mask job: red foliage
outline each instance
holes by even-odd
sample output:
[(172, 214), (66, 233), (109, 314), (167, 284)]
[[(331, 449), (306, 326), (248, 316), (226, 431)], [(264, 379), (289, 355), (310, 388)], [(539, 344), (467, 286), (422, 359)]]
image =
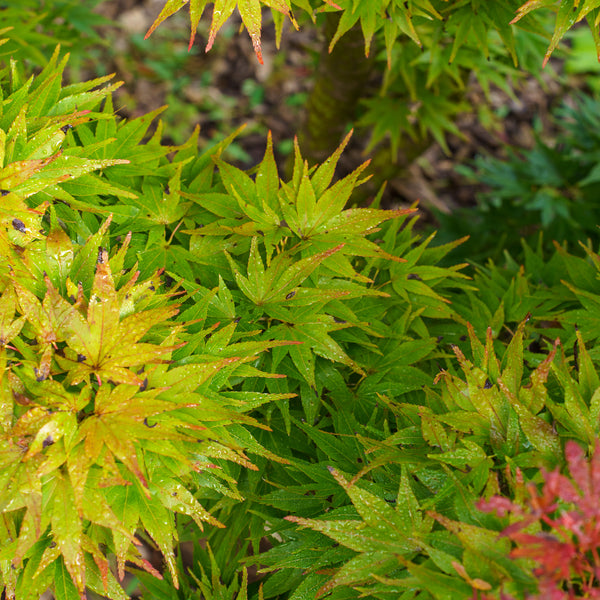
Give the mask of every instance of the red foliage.
[[(560, 474), (558, 469), (551, 472), (542, 470), (544, 484), (540, 493), (533, 483), (527, 487), (528, 495), (524, 505), (516, 504), (507, 498), (498, 496), (478, 503), (478, 509), (487, 512), (495, 512), (501, 517), (509, 513), (520, 518), (501, 533), (516, 544), (510, 556), (532, 559), (538, 565), (533, 571), (539, 582), (539, 595), (527, 597), (552, 600), (600, 599), (600, 456), (600, 444), (596, 445), (593, 456), (588, 460), (582, 448), (572, 440), (566, 444), (565, 454), (570, 476)], [(534, 534), (523, 531), (536, 522), (541, 524), (542, 531)]]

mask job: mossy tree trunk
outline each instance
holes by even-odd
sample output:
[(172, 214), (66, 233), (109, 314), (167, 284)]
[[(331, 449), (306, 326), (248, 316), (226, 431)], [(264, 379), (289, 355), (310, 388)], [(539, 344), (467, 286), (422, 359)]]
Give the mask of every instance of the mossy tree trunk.
[(326, 17), (325, 30), (326, 39), (318, 65), (313, 89), (307, 102), (304, 120), (298, 133), (298, 137), (303, 156), (311, 162), (321, 162), (327, 158), (339, 144), (348, 125), (356, 120), (358, 101), (369, 92), (368, 88), (373, 69), (373, 57), (365, 57), (365, 41), (360, 27), (353, 27), (339, 39), (330, 53), (328, 48), (337, 28), (339, 17), (334, 13), (328, 13)]
[[(365, 40), (360, 26), (353, 27), (339, 39), (330, 53), (329, 45), (337, 29), (339, 17), (334, 13), (327, 13), (325, 25), (325, 40), (315, 75), (314, 87), (307, 101), (303, 120), (298, 131), (298, 140), (303, 157), (313, 164), (326, 160), (338, 146), (349, 125), (357, 121), (359, 100), (379, 93), (379, 84), (374, 83), (375, 51), (372, 47), (369, 57), (365, 57)], [(374, 177), (354, 198), (360, 205), (373, 196), (384, 182), (398, 177), (405, 178), (409, 165), (428, 148), (431, 142), (429, 137), (415, 141), (406, 135), (406, 143), (401, 143), (396, 157), (392, 156), (389, 146), (382, 144), (375, 149), (370, 171)], [(294, 157), (290, 157), (288, 168), (290, 171)]]

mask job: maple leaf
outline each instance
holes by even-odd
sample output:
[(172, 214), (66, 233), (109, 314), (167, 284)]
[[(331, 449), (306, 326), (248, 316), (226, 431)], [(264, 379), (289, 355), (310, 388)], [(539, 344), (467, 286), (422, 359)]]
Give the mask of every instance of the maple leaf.
[[(503, 530), (501, 535), (510, 539), (516, 545), (511, 551), (511, 557), (533, 559), (538, 566), (533, 570), (539, 582), (539, 598), (555, 597), (559, 600), (577, 597), (572, 593), (574, 581), (581, 587), (582, 597), (595, 597), (597, 589), (597, 576), (599, 565), (597, 550), (600, 545), (600, 510), (598, 502), (598, 489), (600, 485), (600, 443), (597, 442), (592, 456), (587, 458), (582, 448), (572, 440), (567, 442), (565, 452), (569, 473), (563, 476), (557, 468), (551, 472), (541, 469), (544, 482), (540, 493), (532, 482), (526, 487), (527, 494), (522, 503), (512, 502), (500, 495), (478, 503), (478, 509), (487, 512), (495, 512), (500, 515), (511, 514), (514, 522)], [(537, 533), (529, 533), (536, 530), (535, 524), (544, 528)], [(568, 594), (564, 589), (564, 584), (570, 589)]]
[[(278, 12), (288, 17), (297, 30), (298, 26), (291, 12), (290, 0), (215, 0), (206, 51), (207, 52), (211, 49), (218, 32), (232, 14), (235, 8), (237, 8), (243, 23), (251, 38), (257, 58), (261, 64), (263, 63), (260, 40), (262, 19), (261, 10), (261, 5), (265, 5)], [(167, 0), (162, 10), (149, 29), (145, 36), (146, 40), (164, 20), (179, 10), (189, 2), (190, 6), (190, 23), (191, 29), (190, 33), (189, 50), (193, 45), (198, 24), (209, 0)]]
[[(102, 251), (97, 266), (87, 311), (87, 319), (76, 310), (71, 310), (60, 329), (62, 336), (68, 344), (64, 358), (56, 357), (62, 368), (69, 370), (69, 380), (73, 385), (93, 374), (100, 381), (109, 379), (116, 383), (127, 383), (139, 386), (143, 384), (143, 378), (133, 372), (133, 368), (162, 361), (162, 357), (181, 346), (159, 346), (138, 341), (154, 326), (178, 313), (178, 309), (171, 305), (134, 313), (121, 319), (122, 304), (129, 299), (127, 295), (120, 300), (114, 284), (107, 253)], [(137, 278), (138, 272), (130, 280), (131, 285)]]

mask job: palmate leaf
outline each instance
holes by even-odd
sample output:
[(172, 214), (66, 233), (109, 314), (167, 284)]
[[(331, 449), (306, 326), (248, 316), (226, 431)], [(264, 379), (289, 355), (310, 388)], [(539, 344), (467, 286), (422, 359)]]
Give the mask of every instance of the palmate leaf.
[(401, 558), (408, 559), (421, 549), (421, 535), (417, 528), (421, 522), (419, 514), (415, 513), (415, 522), (404, 518), (408, 515), (393, 508), (382, 499), (356, 485), (354, 481), (349, 483), (336, 469), (329, 468), (336, 481), (348, 492), (361, 520), (306, 519), (293, 516), (284, 517), (285, 519), (320, 532), (359, 554), (345, 564), (317, 592), (316, 597), (326, 594), (338, 585), (349, 585), (371, 580), (375, 574), (381, 575), (394, 569)]
[[(432, 415), (433, 421), (454, 423), (458, 427), (459, 417), (467, 418), (469, 413), (478, 413), (484, 420), (471, 430), (480, 437), (480, 444), (489, 444), (494, 451), (500, 455), (526, 461), (534, 459), (553, 466), (561, 452), (558, 433), (545, 419), (547, 394), (546, 383), (557, 351), (558, 339), (543, 361), (530, 373), (528, 382), (524, 383), (523, 362), (524, 333), (526, 321), (522, 321), (506, 350), (502, 362), (498, 358), (494, 349), (492, 329), (488, 328), (485, 347), (479, 342), (472, 327), (468, 326), (474, 361), (469, 361), (458, 347), (453, 348), (465, 378), (442, 371), (435, 381), (444, 381), (445, 389), (441, 398), (451, 415)], [(519, 450), (519, 440), (524, 434), (534, 450), (529, 454)], [(433, 427), (439, 428), (439, 423)]]
[(238, 284), (245, 295), (257, 305), (263, 305), (290, 300), (295, 296), (296, 292), (294, 288), (301, 285), (322, 262), (337, 251), (342, 249), (343, 245), (337, 246), (318, 254), (299, 260), (293, 260), (290, 256), (283, 253), (276, 255), (266, 269), (257, 248), (257, 238), (253, 238), (247, 269), (247, 278), (240, 274), (231, 257), (227, 254)]
[(598, 0), (561, 0), (557, 8), (557, 3), (553, 0), (529, 0), (519, 8), (516, 16), (510, 23), (515, 23), (533, 11), (543, 8), (549, 8), (557, 12), (554, 31), (548, 48), (544, 58), (543, 67), (547, 64), (553, 52), (558, 46), (561, 40), (569, 30), (577, 23), (583, 19), (587, 18), (594, 37), (595, 46), (598, 55), (600, 58), (600, 39), (598, 36), (598, 23), (600, 3)]
[[(386, 49), (389, 54), (394, 43), (400, 34), (409, 36), (416, 44), (421, 45), (421, 41), (413, 17), (425, 17), (425, 19), (442, 19), (442, 15), (435, 9), (434, 4), (440, 4), (426, 0), (421, 0), (410, 4), (402, 2), (389, 2), (389, 0), (378, 0), (370, 2), (355, 2), (351, 0), (337, 0), (337, 4), (342, 11), (338, 27), (330, 43), (329, 50), (331, 51), (342, 35), (359, 22), (365, 38), (365, 55), (369, 55), (370, 46), (374, 33), (385, 26), (386, 30), (385, 34)], [(381, 19), (382, 15), (386, 15), (388, 19)]]
[(172, 306), (134, 313), (121, 320), (120, 315), (122, 308), (118, 299), (108, 262), (108, 255), (104, 250), (98, 264), (87, 312), (87, 319), (83, 319), (79, 312), (72, 311), (62, 330), (71, 352), (66, 351), (61, 366), (69, 371), (70, 382), (77, 383), (93, 373), (100, 382), (104, 377), (115, 382), (129, 383), (140, 386), (144, 381), (132, 372), (132, 368), (160, 361), (162, 357), (172, 351), (176, 347), (159, 347), (138, 342), (155, 325), (176, 314), (178, 309)]
[[(172, 351), (175, 347), (158, 347), (138, 342), (152, 327), (177, 313), (177, 309), (172, 306), (135, 313), (120, 320), (123, 304), (129, 297), (119, 298), (116, 292), (106, 252), (102, 251), (97, 267), (87, 308), (87, 319), (80, 313), (76, 306), (70, 304), (60, 296), (48, 278), (46, 278), (47, 291), (43, 303), (39, 303), (35, 296), (14, 279), (13, 284), (22, 309), (34, 329), (37, 338), (44, 344), (67, 340), (67, 347), (62, 356), (56, 356), (61, 367), (68, 370), (71, 382), (77, 383), (93, 374), (100, 382), (104, 378), (140, 386), (144, 381), (130, 369), (134, 367), (160, 361), (162, 356)], [(135, 274), (127, 287), (132, 288), (137, 278)], [(135, 288), (129, 292), (135, 295)]]
[[(291, 5), (290, 0), (214, 0), (212, 20), (206, 49), (207, 53), (212, 47), (217, 34), (236, 8), (238, 9), (241, 19), (251, 38), (257, 58), (262, 65), (261, 45), (260, 41), (262, 20), (261, 7), (266, 6), (288, 17), (293, 25), (298, 28), (291, 12)], [(198, 24), (207, 5), (209, 0), (189, 0), (190, 8), (190, 22), (191, 26), (189, 48), (193, 45)], [(150, 36), (156, 28), (167, 18), (179, 10), (188, 3), (188, 0), (167, 0), (162, 10), (146, 34), (146, 38)]]

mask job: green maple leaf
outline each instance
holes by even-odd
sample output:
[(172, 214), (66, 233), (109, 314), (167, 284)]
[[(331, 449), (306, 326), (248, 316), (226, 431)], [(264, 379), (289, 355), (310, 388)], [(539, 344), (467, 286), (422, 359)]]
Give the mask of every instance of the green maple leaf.
[[(260, 39), (262, 22), (261, 5), (265, 5), (289, 18), (297, 29), (297, 25), (292, 15), (290, 0), (215, 0), (208, 41), (206, 47), (207, 52), (211, 49), (218, 32), (232, 14), (235, 8), (237, 8), (243, 23), (251, 38), (257, 58), (262, 65), (261, 43)], [(148, 38), (159, 25), (167, 18), (179, 10), (188, 3), (188, 0), (167, 0), (162, 10), (144, 37)], [(190, 0), (190, 23), (191, 27), (189, 49), (193, 45), (198, 24), (209, 0)]]

